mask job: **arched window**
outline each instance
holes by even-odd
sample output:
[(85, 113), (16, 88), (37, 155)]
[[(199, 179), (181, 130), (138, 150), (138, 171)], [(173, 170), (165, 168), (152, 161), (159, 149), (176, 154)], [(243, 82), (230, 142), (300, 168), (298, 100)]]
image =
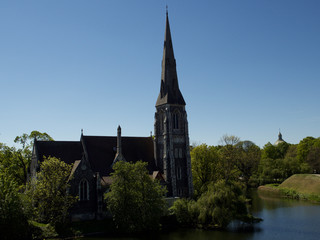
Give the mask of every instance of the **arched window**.
[(174, 113), (173, 116), (173, 129), (179, 129), (179, 114), (178, 113)]
[(87, 180), (86, 179), (82, 179), (80, 182), (79, 187), (79, 200), (82, 201), (89, 200), (89, 184)]

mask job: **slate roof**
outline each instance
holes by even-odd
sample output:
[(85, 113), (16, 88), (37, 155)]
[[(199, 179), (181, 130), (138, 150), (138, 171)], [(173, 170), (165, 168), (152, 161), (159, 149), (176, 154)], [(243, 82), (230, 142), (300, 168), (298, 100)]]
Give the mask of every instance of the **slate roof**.
[[(99, 172), (101, 176), (109, 176), (112, 171), (112, 164), (116, 154), (117, 141), (117, 137), (99, 136), (86, 136), (82, 135), (80, 141), (35, 141), (35, 147), (38, 161), (43, 162), (43, 156), (51, 156), (56, 157), (69, 164), (74, 163), (79, 164), (82, 157), (85, 151), (88, 159), (92, 169), (95, 172)], [(148, 163), (147, 170), (151, 173), (158, 170), (156, 167), (154, 157), (154, 150), (153, 139), (150, 137), (121, 137), (122, 147), (122, 153), (127, 162), (136, 162), (140, 160)]]
[(69, 164), (73, 163), (76, 160), (80, 160), (82, 157), (82, 150), (81, 143), (78, 141), (36, 141), (35, 144), (37, 156), (38, 161), (41, 162), (43, 161), (43, 156), (49, 157), (50, 156), (58, 158), (63, 161)]
[[(83, 136), (81, 140), (86, 149), (88, 156), (92, 169), (96, 172), (100, 172), (100, 176), (109, 176), (112, 171), (111, 166), (115, 157), (116, 153), (117, 141), (117, 137), (91, 136)], [(153, 139), (150, 137), (121, 137), (122, 147), (122, 153), (124, 157), (127, 162), (136, 162), (140, 160), (148, 163), (148, 171), (151, 172), (155, 171), (156, 168), (154, 158), (154, 150)]]

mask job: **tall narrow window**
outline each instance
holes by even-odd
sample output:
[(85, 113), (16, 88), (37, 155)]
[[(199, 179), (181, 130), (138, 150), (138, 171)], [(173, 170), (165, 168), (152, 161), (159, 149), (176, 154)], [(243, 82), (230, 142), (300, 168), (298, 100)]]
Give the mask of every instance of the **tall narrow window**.
[(178, 113), (174, 113), (173, 116), (173, 129), (179, 129), (179, 114)]
[(164, 114), (162, 113), (160, 113), (160, 132), (162, 133), (164, 130)]
[(175, 158), (178, 158), (180, 156), (178, 155), (179, 149), (177, 148), (175, 148), (175, 156), (174, 154)]
[(182, 171), (181, 167), (177, 167), (177, 179), (180, 180), (182, 179)]
[(80, 182), (79, 187), (79, 200), (82, 201), (89, 200), (89, 184), (87, 180), (86, 179), (82, 179)]

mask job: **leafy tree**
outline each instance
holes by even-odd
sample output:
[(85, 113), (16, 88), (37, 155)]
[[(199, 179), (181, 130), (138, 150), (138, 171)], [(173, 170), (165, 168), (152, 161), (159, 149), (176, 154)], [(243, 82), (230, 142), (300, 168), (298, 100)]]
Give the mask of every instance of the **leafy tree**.
[(30, 239), (30, 234), (29, 227), (26, 215), (24, 214), (23, 207), (18, 191), (18, 186), (14, 180), (8, 172), (0, 166), (0, 239)]
[(238, 143), (236, 146), (239, 150), (238, 152), (239, 156), (236, 159), (235, 165), (240, 172), (241, 176), (241, 178), (245, 184), (247, 186), (248, 186), (250, 177), (257, 171), (259, 162), (261, 157), (261, 153), (260, 148), (250, 141), (243, 141)]
[(216, 182), (217, 180), (221, 178), (221, 174), (222, 174), (220, 166), (220, 161), (217, 147), (209, 146), (205, 145), (207, 144), (203, 144), (193, 148), (191, 152), (191, 161), (193, 181), (195, 189), (195, 196), (200, 195), (207, 190), (207, 185), (212, 182)]
[(114, 221), (118, 229), (123, 231), (132, 232), (143, 231), (147, 230), (158, 229), (160, 218), (164, 214), (165, 202), (164, 197), (165, 191), (157, 181), (153, 181), (148, 174), (146, 167), (147, 163), (139, 161), (136, 163), (131, 163), (120, 161), (113, 166), (114, 172), (111, 174), (112, 178), (112, 183), (110, 187), (110, 190), (105, 196), (107, 203), (108, 209), (113, 216)]
[(2, 167), (3, 171), (7, 171), (6, 172), (13, 180), (19, 186), (24, 186), (27, 176), (25, 161), (21, 158), (21, 154), (13, 147), (9, 147), (1, 143), (0, 148), (0, 164)]
[(40, 171), (37, 175), (37, 178), (33, 180), (30, 184), (26, 193), (29, 197), (32, 206), (34, 207), (35, 213), (34, 217), (36, 221), (53, 224), (51, 225), (55, 226), (57, 224), (65, 222), (67, 217), (68, 209), (72, 206), (76, 199), (76, 198), (72, 196), (67, 193), (69, 187), (68, 180), (73, 165), (69, 165), (58, 159), (54, 157), (47, 157), (40, 165)]
[(224, 135), (221, 139), (220, 141), (225, 144), (224, 146), (220, 147), (219, 151), (220, 159), (220, 165), (221, 163), (220, 169), (222, 170), (223, 174), (223, 179), (227, 182), (230, 180), (234, 180), (239, 178), (240, 174), (240, 173), (236, 166), (236, 162), (238, 162), (240, 157), (240, 150), (236, 145), (240, 142), (240, 138), (235, 136)]
[(18, 149), (14, 147), (9, 147), (2, 143), (0, 143), (0, 163), (2, 166), (10, 175), (19, 186), (23, 188), (26, 183), (28, 174), (28, 169), (30, 165), (31, 161), (32, 149), (34, 137), (39, 140), (50, 141), (54, 140), (46, 133), (42, 133), (38, 131), (32, 131), (29, 135), (25, 133), (15, 138), (14, 142), (21, 144), (22, 148)]
[(24, 180), (26, 184), (27, 178), (27, 172), (31, 162), (32, 150), (34, 138), (35, 139), (43, 141), (53, 141), (53, 138), (45, 132), (43, 133), (35, 130), (28, 134), (25, 133), (20, 136), (17, 136), (13, 142), (18, 143), (22, 145), (22, 148), (17, 150), (17, 154), (21, 164), (21, 165), (25, 166), (23, 167), (25, 179)]
[(177, 220), (182, 226), (186, 227), (191, 226), (193, 227), (198, 225), (198, 217), (200, 212), (198, 206), (197, 207), (197, 202), (191, 199), (181, 198), (183, 199), (176, 200), (173, 205), (170, 209), (170, 212), (172, 212), (172, 214), (175, 214)]
[(207, 191), (201, 195), (201, 196), (197, 201), (181, 199), (176, 201), (171, 209), (176, 216), (179, 223), (192, 226), (196, 225), (202, 228), (225, 228), (233, 220), (240, 220), (240, 221), (252, 223), (254, 219), (247, 211), (246, 200), (241, 184), (233, 181), (227, 182), (223, 180), (209, 186)]
[(313, 172), (318, 173), (320, 172), (320, 138), (307, 137), (300, 141), (300, 142), (297, 147), (297, 157), (301, 162), (305, 162), (308, 163), (311, 168)]
[(268, 159), (266, 158), (273, 159), (277, 159), (281, 158), (281, 154), (278, 148), (269, 142), (264, 146), (264, 147), (262, 151), (262, 156), (260, 156), (264, 159)]

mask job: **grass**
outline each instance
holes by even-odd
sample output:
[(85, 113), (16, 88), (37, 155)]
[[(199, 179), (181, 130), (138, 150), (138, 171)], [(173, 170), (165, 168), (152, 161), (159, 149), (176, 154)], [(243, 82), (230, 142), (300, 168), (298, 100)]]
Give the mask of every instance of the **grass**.
[(295, 174), (290, 177), (283, 182), (283, 183), (278, 186), (282, 188), (292, 189), (300, 193), (305, 194), (311, 194), (320, 195), (320, 175), (312, 174)]
[(281, 185), (275, 184), (268, 184), (264, 186), (260, 186), (258, 190), (270, 195), (279, 196), (295, 199), (303, 200), (307, 200), (320, 203), (320, 175), (310, 174), (295, 174), (290, 177), (280, 184)]

